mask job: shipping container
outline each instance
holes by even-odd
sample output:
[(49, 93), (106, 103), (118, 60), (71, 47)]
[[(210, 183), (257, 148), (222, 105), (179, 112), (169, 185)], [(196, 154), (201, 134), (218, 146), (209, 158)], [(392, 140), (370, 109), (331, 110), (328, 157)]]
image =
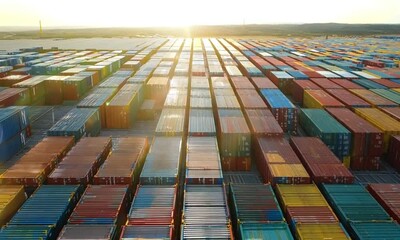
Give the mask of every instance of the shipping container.
[(345, 230), (340, 224), (299, 224), (296, 228), (296, 235), (297, 239), (302, 240), (325, 239), (346, 240), (350, 240), (351, 238), (350, 237)]
[(309, 137), (292, 137), (290, 140), (290, 144), (302, 162), (315, 183), (346, 183), (350, 184), (354, 181), (354, 177), (352, 174), (341, 162), (330, 150), (319, 138)]
[(25, 202), (26, 198), (24, 187), (20, 185), (14, 185), (16, 186), (8, 185), (3, 185), (1, 186), (0, 187), (0, 225), (1, 227), (6, 224), (22, 205)]
[(98, 108), (99, 110), (101, 125), (102, 128), (106, 128), (106, 106), (107, 104), (115, 94), (117, 90), (116, 88), (98, 88), (79, 102), (77, 105), (77, 108)]
[(333, 82), (326, 78), (311, 78), (310, 80), (314, 83), (320, 87), (325, 90), (330, 89), (342, 89), (342, 87)]
[(302, 104), (305, 90), (320, 90), (321, 88), (317, 85), (311, 81), (307, 80), (295, 80), (297, 81), (293, 81), (292, 91), (291, 93), (295, 101)]
[(52, 225), (48, 225), (42, 224), (44, 225), (9, 225), (1, 229), (0, 230), (0, 238), (3, 239), (9, 240), (16, 239), (55, 239), (57, 235), (58, 234), (54, 231), (54, 227)]
[(32, 76), (28, 75), (7, 75), (9, 76), (1, 77), (0, 78), (0, 86), (5, 87), (9, 87), (13, 86), (13, 85), (21, 82), (30, 78)]
[(280, 90), (276, 89), (261, 89), (261, 93), (267, 104), (270, 107), (271, 111), (282, 128), (286, 132), (293, 134), (297, 134), (297, 108), (290, 101)]
[[(9, 232), (14, 232), (18, 226), (20, 231), (24, 231), (24, 227), (30, 226), (31, 227), (35, 226), (37, 227), (45, 225), (49, 226), (46, 230), (48, 236), (53, 236), (48, 239), (55, 239), (55, 238), (61, 230), (62, 226), (66, 223), (70, 213), (79, 199), (81, 189), (82, 188), (76, 185), (68, 186), (53, 186), (43, 185), (36, 190), (33, 194), (23, 205), (10, 221), (2, 234), (8, 235)], [(24, 233), (34, 232), (33, 230), (28, 230)], [(43, 230), (39, 230), (43, 234)], [(18, 238), (20, 235), (15, 236)]]
[(317, 108), (336, 107), (344, 107), (344, 105), (339, 101), (325, 91), (323, 90), (305, 90), (304, 92), (303, 105), (304, 107), (309, 108)]
[(293, 82), (295, 81), (293, 77), (284, 71), (271, 71), (268, 76), (275, 85), (286, 94), (290, 94), (292, 87)]
[(341, 102), (347, 107), (350, 109), (353, 108), (371, 107), (371, 105), (367, 102), (365, 101), (361, 98), (355, 95), (347, 90), (343, 89), (327, 89), (326, 92), (327, 92)]
[(92, 179), (99, 167), (104, 161), (110, 152), (112, 144), (110, 137), (98, 137), (94, 138), (84, 138), (77, 143), (67, 154), (56, 167), (53, 172), (49, 174), (47, 181), (48, 184), (59, 185), (66, 185), (77, 184), (86, 185), (92, 183)]
[(60, 234), (57, 239), (59, 240), (80, 239), (89, 239), (106, 240), (115, 239), (116, 235), (117, 235), (116, 231), (116, 227), (114, 225), (102, 224), (66, 224), (63, 228)]
[(155, 130), (157, 136), (180, 136), (184, 134), (185, 120), (185, 109), (181, 108), (166, 108), (162, 110), (160, 117)]
[(353, 239), (358, 240), (364, 240), (383, 239), (381, 238), (388, 239), (396, 239), (400, 238), (400, 225), (396, 223), (392, 222), (351, 222), (350, 225)]
[(400, 136), (398, 135), (394, 136), (391, 136), (389, 146), (387, 158), (388, 162), (396, 169), (399, 171), (400, 169)]
[(392, 118), (388, 115), (377, 109), (373, 108), (356, 108), (355, 111), (356, 114), (365, 119), (384, 133), (384, 152), (386, 153), (388, 150), (390, 138), (390, 136), (395, 135), (399, 135), (400, 133), (400, 122)]
[(400, 94), (386, 89), (373, 89), (369, 90), (397, 104), (400, 104)]
[(258, 137), (255, 142), (254, 151), (258, 169), (262, 176), (265, 183), (269, 183), (273, 184), (280, 183), (288, 183), (292, 184), (299, 183), (310, 183), (310, 177), (286, 139), (277, 137)]
[(30, 93), (29, 88), (8, 88), (0, 92), (0, 107), (2, 108), (10, 106), (14, 106), (16, 105), (23, 106), (30, 105), (31, 103), (31, 97)]
[(383, 107), (378, 109), (382, 110), (385, 113), (392, 117), (393, 118), (399, 121), (400, 121), (400, 107), (395, 108), (395, 107)]
[(77, 141), (82, 137), (87, 136), (97, 136), (99, 133), (101, 128), (100, 115), (98, 109), (88, 108), (74, 108), (65, 115), (48, 130), (47, 133), (48, 136), (74, 136)]
[(336, 120), (331, 116), (324, 110), (320, 109), (301, 109), (299, 117), (302, 128), (306, 131), (309, 136), (313, 136), (318, 137), (324, 142), (338, 158), (342, 160), (350, 155), (351, 141), (351, 133)]
[(398, 184), (376, 184), (370, 183), (367, 188), (368, 190), (375, 199), (383, 206), (387, 213), (389, 213), (392, 218), (399, 223), (400, 221), (400, 208), (397, 202), (400, 197), (400, 185)]
[(117, 186), (89, 185), (84, 192), (76, 206), (73, 210), (69, 218), (67, 227), (71, 224), (89, 225), (96, 224), (102, 224), (105, 228), (110, 224), (119, 226), (121, 223), (125, 223), (126, 217), (127, 205), (129, 201), (128, 190), (128, 186)]
[(352, 81), (344, 79), (328, 79), (331, 81), (345, 89), (363, 89), (365, 88), (357, 84)]
[(351, 158), (350, 165), (351, 169), (356, 170), (378, 170), (380, 166), (379, 160), (383, 153), (384, 143), (383, 141), (384, 137), (383, 132), (378, 129), (367, 121), (357, 115), (348, 109), (344, 109), (328, 108), (327, 111), (337, 120), (350, 131), (352, 135), (351, 152)]
[(233, 226), (237, 233), (239, 235), (242, 224), (255, 223), (262, 223), (267, 224), (283, 222), (285, 221), (281, 210), (272, 188), (270, 185), (252, 184), (230, 184), (229, 198), (230, 200), (230, 208), (232, 212), (232, 220)]
[(240, 110), (218, 110), (218, 117), (217, 124), (218, 138), (219, 148), (221, 156), (222, 162), (222, 166), (224, 170), (241, 170), (246, 171), (250, 170), (251, 166), (251, 161), (250, 157), (251, 151), (251, 133), (247, 125), (245, 118)]
[(44, 105), (45, 103), (46, 90), (45, 86), (45, 79), (49, 77), (47, 76), (33, 76), (33, 77), (19, 83), (13, 85), (14, 88), (28, 88), (30, 93), (31, 100), (31, 104), (34, 105)]
[(191, 88), (194, 89), (210, 89), (210, 87), (208, 79), (205, 77), (198, 77), (192, 76), (191, 79)]
[(278, 88), (269, 78), (265, 77), (255, 77), (251, 78), (255, 86), (259, 89), (278, 89)]
[(223, 181), (221, 162), (216, 137), (189, 137), (187, 141), (186, 169), (186, 184), (217, 184), (222, 185)]
[(189, 113), (189, 125), (188, 134), (192, 136), (214, 136), (216, 135), (216, 131), (213, 112), (211, 109), (191, 109)]
[(176, 187), (172, 186), (163, 186), (147, 185), (143, 185), (138, 187), (130, 209), (128, 215), (127, 225), (134, 225), (138, 228), (144, 226), (172, 226), (174, 223), (176, 208), (175, 210)]
[(113, 98), (107, 103), (105, 108), (106, 116), (106, 127), (111, 128), (128, 129), (132, 127), (137, 117), (138, 112), (143, 100), (143, 93), (141, 84), (125, 84)]
[(92, 80), (90, 76), (71, 76), (63, 81), (63, 97), (64, 101), (74, 101), (78, 100), (83, 96), (94, 86)]
[(212, 107), (211, 94), (209, 89), (191, 89), (190, 102), (190, 108), (207, 108), (211, 109)]
[(125, 137), (121, 138), (113, 138), (113, 147), (110, 154), (93, 179), (94, 184), (109, 185), (131, 185), (138, 182), (139, 175), (149, 148), (148, 138), (144, 137)]
[(345, 184), (323, 184), (321, 190), (332, 207), (336, 213), (342, 224), (349, 228), (349, 223), (356, 222), (391, 222), (392, 220), (390, 216), (386, 212), (380, 205), (372, 196), (362, 185), (355, 184), (351, 185)]
[(349, 89), (350, 91), (369, 103), (375, 107), (398, 107), (399, 105), (383, 97), (382, 97), (375, 93), (369, 90), (365, 89)]
[(288, 240), (292, 240), (294, 239), (286, 223), (272, 223), (268, 224), (256, 223), (242, 223), (244, 224), (240, 224), (240, 235), (241, 239), (271, 239)]
[(68, 76), (52, 76), (45, 79), (45, 87), (46, 91), (45, 100), (46, 105), (58, 105), (63, 104), (64, 97), (63, 88), (64, 81), (70, 77)]
[(145, 239), (152, 240), (156, 239), (165, 240), (169, 240), (173, 239), (172, 236), (172, 227), (171, 227), (167, 225), (139, 225), (131, 226), (127, 225), (129, 226), (123, 226), (122, 234), (121, 235), (120, 240), (127, 240), (138, 239), (147, 240)]
[(171, 185), (177, 183), (180, 166), (181, 147), (182, 141), (181, 137), (162, 137), (156, 136), (153, 141), (149, 152), (146, 158), (143, 169), (140, 176), (140, 183), (143, 184)]
[(166, 97), (164, 104), (164, 108), (186, 108), (187, 104), (187, 96), (188, 96), (186, 88), (170, 88), (170, 89)]
[(200, 238), (213, 239), (232, 239), (231, 229), (229, 223), (230, 219), (224, 187), (225, 186), (207, 185), (185, 185), (182, 216), (181, 235), (181, 239), (196, 239)]
[(153, 100), (149, 99), (145, 99), (142, 104), (139, 110), (138, 115), (138, 120), (146, 121), (147, 120), (154, 120), (156, 114), (155, 105), (156, 102)]
[(243, 109), (268, 109), (268, 107), (260, 96), (257, 92), (256, 90), (248, 89), (236, 89), (237, 93), (238, 99)]
[(36, 187), (42, 184), (47, 179), (47, 175), (52, 171), (57, 163), (64, 157), (74, 144), (74, 140), (73, 137), (46, 137), (27, 152), (13, 165), (6, 170), (0, 177), (0, 183), (5, 184), (20, 185), (24, 185), (27, 187)]
[(283, 135), (283, 131), (279, 124), (269, 109), (246, 109), (245, 112), (245, 116), (247, 120), (249, 128), (250, 128), (251, 132), (254, 136), (261, 136), (274, 137), (272, 136), (282, 137)]

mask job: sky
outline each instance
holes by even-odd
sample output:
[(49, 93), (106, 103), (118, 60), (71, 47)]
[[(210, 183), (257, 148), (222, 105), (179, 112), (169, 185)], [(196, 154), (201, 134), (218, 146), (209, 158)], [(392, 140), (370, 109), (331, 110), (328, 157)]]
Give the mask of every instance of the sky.
[(271, 0), (244, 0), (240, 1), (230, 0), (199, 0), (195, 1), (187, 0), (104, 0), (100, 1), (88, 0), (0, 0), (0, 26), (38, 26), (41, 19), (43, 28), (49, 27), (141, 27), (164, 26), (170, 27), (198, 25), (249, 24), (312, 23), (325, 23), (329, 22), (344, 23), (400, 23), (400, 0)]

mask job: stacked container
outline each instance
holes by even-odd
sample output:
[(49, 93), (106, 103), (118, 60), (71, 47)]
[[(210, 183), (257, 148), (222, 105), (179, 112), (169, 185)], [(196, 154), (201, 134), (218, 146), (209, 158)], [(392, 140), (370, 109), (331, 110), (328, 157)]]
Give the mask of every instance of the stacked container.
[(282, 232), (283, 239), (293, 239), (290, 233), (277, 200), (271, 186), (270, 185), (252, 184), (231, 184), (230, 185), (229, 197), (230, 201), (230, 208), (232, 212), (232, 224), (238, 236), (242, 239), (247, 239), (251, 233), (252, 232), (259, 232), (258, 234), (266, 238), (270, 235), (264, 233), (264, 228), (268, 228), (271, 231), (275, 230)]
[(136, 119), (139, 108), (142, 103), (143, 99), (142, 84), (125, 84), (113, 98), (105, 107), (106, 117), (106, 127), (111, 128), (128, 129), (133, 126)]
[(345, 231), (341, 226), (336, 216), (318, 189), (315, 184), (305, 185), (296, 185), (298, 186), (278, 184), (277, 189), (278, 196), (281, 202), (290, 225), (295, 233), (298, 239), (310, 239), (311, 236), (320, 239), (330, 238), (339, 239), (350, 239)]
[(222, 168), (225, 170), (235, 171), (236, 170), (247, 171), (251, 169), (251, 160), (250, 156), (251, 152), (251, 134), (244, 117), (240, 109), (234, 110), (223, 109), (219, 109), (218, 112), (217, 128), (218, 132), (218, 140), (222, 163)]
[(149, 146), (147, 138), (141, 137), (127, 137), (123, 138), (119, 138), (113, 139), (113, 148), (110, 154), (93, 179), (94, 184), (111, 185), (131, 185), (138, 182), (140, 171), (142, 167), (149, 148)]
[(6, 88), (6, 89), (0, 92), (0, 107), (17, 106), (31, 105), (31, 97), (30, 93), (29, 88)]
[(304, 165), (310, 175), (312, 179), (315, 183), (351, 183), (354, 181), (354, 177), (352, 174), (341, 162), (330, 150), (319, 138), (309, 137), (292, 137), (290, 140), (290, 144)]
[(350, 155), (351, 140), (351, 136), (350, 132), (331, 116), (324, 110), (320, 109), (301, 109), (300, 114), (300, 123), (303, 128), (309, 136), (315, 136), (320, 138), (335, 154), (340, 159), (346, 161), (345, 159)]
[(45, 239), (55, 239), (62, 227), (66, 222), (72, 210), (78, 201), (79, 199), (81, 188), (77, 186), (53, 186), (43, 185), (37, 189), (33, 195), (28, 199), (10, 221), (7, 226), (0, 231), (0, 239), (23, 239), (28, 234), (35, 239), (42, 237)]
[(47, 182), (50, 184), (59, 184), (63, 185), (76, 184), (80, 184), (85, 185), (91, 183), (93, 178), (100, 166), (107, 157), (111, 149), (112, 143), (110, 137), (97, 137), (95, 138), (85, 138), (76, 144), (61, 162), (49, 176)]
[(396, 120), (390, 117), (390, 116), (375, 108), (356, 108), (355, 113), (369, 122), (383, 132), (384, 136), (383, 138), (384, 144), (384, 152), (387, 153), (389, 147), (390, 137), (390, 136), (395, 135), (399, 135), (400, 133), (400, 123)]
[(96, 136), (100, 133), (101, 125), (100, 117), (98, 109), (88, 108), (75, 108), (71, 110), (48, 130), (47, 133), (50, 136), (74, 136), (77, 141), (84, 136)]
[(1, 132), (0, 139), (0, 163), (8, 160), (25, 146), (27, 138), (31, 135), (29, 117), (27, 107), (18, 107), (0, 108), (0, 128)]
[(178, 181), (178, 175), (180, 167), (181, 149), (182, 140), (181, 137), (155, 137), (152, 144), (149, 152), (146, 158), (143, 169), (140, 176), (140, 184), (166, 185), (175, 185)]
[(381, 184), (375, 183), (377, 184), (370, 183), (367, 188), (368, 190), (371, 194), (384, 208), (390, 215), (393, 219), (399, 223), (400, 223), (400, 208), (397, 202), (400, 197), (400, 184)]
[(310, 183), (310, 177), (298, 158), (285, 138), (278, 138), (260, 137), (256, 139), (255, 153), (258, 170), (260, 171), (265, 183), (272, 183), (270, 184), (283, 183), (293, 184), (300, 183)]
[[(348, 230), (351, 235), (354, 239), (364, 239), (372, 234), (375, 236), (387, 236), (388, 232), (392, 239), (400, 238), (399, 225), (393, 223), (391, 218), (379, 204), (368, 192), (363, 186), (355, 184), (353, 185), (336, 185), (322, 184), (322, 191), (330, 204), (337, 214), (340, 221)], [(368, 228), (365, 226), (371, 226)]]
[(351, 158), (350, 165), (351, 169), (356, 170), (378, 170), (380, 166), (380, 158), (383, 154), (384, 140), (383, 132), (378, 129), (374, 126), (351, 111), (347, 109), (328, 108), (327, 111), (338, 121), (344, 126), (352, 133), (351, 154)]
[(196, 239), (200, 238), (213, 239), (232, 239), (229, 211), (225, 195), (224, 186), (208, 185), (186, 185), (184, 195), (182, 219), (181, 232), (181, 239)]
[(261, 89), (261, 93), (268, 105), (276, 119), (284, 131), (293, 134), (297, 134), (297, 109), (290, 101), (280, 90), (276, 89)]
[(24, 191), (24, 187), (20, 185), (10, 186), (12, 185), (3, 185), (1, 186), (0, 187), (0, 225), (1, 227), (6, 224), (22, 205), (26, 199), (26, 196)]
[(222, 169), (221, 164), (216, 137), (189, 137), (187, 143), (186, 170), (186, 184), (222, 184), (223, 180)]
[(51, 172), (60, 161), (74, 145), (74, 141), (73, 137), (47, 137), (32, 148), (12, 166), (5, 171), (0, 177), (0, 181), (2, 184), (25, 185), (26, 187), (35, 188), (43, 183)]

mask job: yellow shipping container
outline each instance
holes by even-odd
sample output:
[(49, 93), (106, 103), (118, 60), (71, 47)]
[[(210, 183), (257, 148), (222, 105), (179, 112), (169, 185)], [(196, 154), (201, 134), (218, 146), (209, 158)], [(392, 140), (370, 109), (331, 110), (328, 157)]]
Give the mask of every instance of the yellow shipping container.
[(378, 128), (382, 131), (384, 132), (384, 147), (386, 153), (388, 148), (388, 147), (391, 134), (392, 135), (400, 135), (400, 122), (394, 119), (388, 115), (381, 111), (375, 108), (355, 108), (355, 113), (361, 117), (365, 119)]
[(305, 178), (309, 178), (309, 175), (305, 169), (302, 164), (271, 164), (270, 168), (273, 175), (274, 176), (294, 177)]
[(391, 89), (393, 90), (400, 93), (400, 88), (395, 88)]
[(22, 205), (26, 199), (26, 196), (24, 191), (24, 187), (22, 186), (14, 185), (16, 186), (6, 185), (2, 185), (4, 186), (0, 186), (0, 227), (6, 224), (15, 213)]
[(308, 90), (306, 90), (304, 91), (303, 102), (303, 106), (307, 108), (315, 108), (322, 109), (323, 107), (322, 103), (320, 103), (317, 99), (312, 96)]
[(348, 235), (340, 225), (341, 224), (297, 224), (296, 227), (296, 235), (297, 239), (302, 240), (318, 240), (322, 239), (337, 240), (347, 240), (351, 239)]
[(281, 200), (284, 206), (313, 206), (329, 206), (325, 199), (315, 184), (290, 185), (282, 184), (277, 184), (277, 189), (279, 193), (278, 196)]

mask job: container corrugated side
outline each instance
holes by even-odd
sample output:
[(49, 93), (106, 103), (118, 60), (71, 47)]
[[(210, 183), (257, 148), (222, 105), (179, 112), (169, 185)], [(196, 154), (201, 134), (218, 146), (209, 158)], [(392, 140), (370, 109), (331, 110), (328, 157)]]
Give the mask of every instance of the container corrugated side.
[(398, 199), (400, 199), (400, 184), (376, 184), (370, 183), (367, 188), (372, 195), (385, 209), (391, 216), (392, 218), (398, 222), (400, 222), (400, 208), (397, 203)]
[(155, 130), (157, 136), (178, 136), (183, 135), (184, 129), (185, 118), (185, 114), (186, 110), (183, 108), (166, 108), (162, 110), (160, 117)]
[(243, 223), (241, 224), (240, 225), (240, 237), (243, 239), (273, 239), (288, 240), (292, 240), (294, 239), (286, 223), (272, 223), (268, 224), (252, 223)]
[(296, 226), (296, 235), (297, 239), (301, 240), (318, 239), (327, 239), (348, 240), (352, 239), (350, 237), (345, 230), (340, 224), (300, 224)]
[(102, 224), (101, 225), (97, 224), (68, 224), (63, 227), (63, 228), (60, 234), (57, 239), (60, 240), (79, 239), (92, 238), (90, 239), (105, 240), (114, 239), (116, 235), (116, 226), (114, 225)]
[(152, 240), (150, 239), (168, 240), (172, 239), (172, 227), (171, 227), (167, 225), (141, 225), (131, 226), (127, 225), (129, 226), (123, 226), (121, 237), (118, 239), (123, 240), (140, 239), (144, 239), (143, 240), (147, 239)]
[(351, 222), (350, 225), (353, 239), (360, 240), (372, 240), (385, 238), (386, 239), (399, 239), (400, 237), (400, 225), (396, 223), (392, 222), (383, 222), (385, 223), (377, 222), (371, 222), (367, 223), (357, 222)]

